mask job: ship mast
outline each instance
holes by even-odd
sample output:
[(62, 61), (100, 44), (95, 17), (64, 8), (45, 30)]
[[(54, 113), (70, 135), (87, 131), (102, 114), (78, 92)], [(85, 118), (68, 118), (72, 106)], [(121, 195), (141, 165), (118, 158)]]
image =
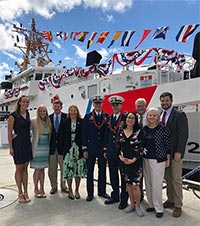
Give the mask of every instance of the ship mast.
[(23, 62), (21, 66), (21, 71), (22, 71), (26, 70), (30, 61), (32, 58), (37, 60), (37, 64), (39, 67), (43, 67), (48, 64), (51, 60), (48, 55), (48, 53), (52, 53), (51, 49), (49, 52), (48, 48), (49, 44), (46, 42), (44, 42), (44, 39), (41, 33), (41, 32), (36, 31), (34, 18), (32, 18), (31, 28), (30, 30), (22, 27), (23, 26), (18, 27), (15, 23), (13, 26), (14, 30), (13, 31), (18, 33), (24, 35), (25, 39), (25, 46), (21, 46), (16, 43), (14, 43), (14, 46), (20, 49), (23, 53)]

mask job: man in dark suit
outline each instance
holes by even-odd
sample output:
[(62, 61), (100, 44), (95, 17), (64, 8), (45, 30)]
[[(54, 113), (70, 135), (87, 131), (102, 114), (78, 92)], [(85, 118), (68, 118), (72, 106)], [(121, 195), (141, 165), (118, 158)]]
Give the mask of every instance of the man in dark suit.
[(85, 116), (83, 122), (83, 128), (82, 145), (83, 155), (87, 160), (87, 191), (88, 195), (86, 199), (88, 201), (92, 201), (94, 194), (94, 167), (97, 158), (98, 160), (98, 196), (105, 198), (110, 198), (106, 193), (106, 159), (104, 158), (103, 151), (105, 147), (105, 142), (106, 122), (109, 115), (102, 111), (102, 106), (103, 96), (97, 95), (91, 98), (94, 107), (93, 111)]
[(185, 113), (177, 110), (172, 107), (173, 95), (169, 92), (165, 92), (160, 95), (160, 100), (163, 111), (161, 115), (161, 122), (167, 126), (170, 132), (170, 166), (166, 169), (165, 176), (167, 183), (167, 200), (164, 204), (164, 208), (174, 208), (173, 213), (173, 217), (180, 217), (182, 213), (183, 198), (182, 189), (182, 178), (181, 180), (182, 172), (182, 158), (184, 157), (185, 149), (188, 137), (188, 121)]
[[(118, 156), (119, 156), (116, 145), (115, 146), (115, 141), (118, 130), (123, 127), (125, 118), (125, 116), (121, 111), (121, 107), (124, 100), (125, 99), (120, 96), (111, 96), (108, 100), (110, 103), (112, 107), (113, 112), (110, 116), (109, 120), (107, 123), (107, 128), (108, 132), (107, 139), (107, 149), (104, 154), (104, 157), (108, 159), (109, 168), (110, 180), (113, 191), (111, 193), (111, 198), (105, 200), (105, 204), (110, 204), (114, 203), (119, 202), (119, 170), (120, 168), (121, 169), (121, 162)], [(119, 209), (123, 209), (127, 207), (128, 198), (128, 194), (126, 191), (126, 185), (124, 177), (121, 171), (121, 170), (120, 171), (121, 179), (121, 192), (120, 203), (118, 207)]]
[(50, 115), (50, 117), (52, 125), (52, 131), (50, 141), (50, 148), (49, 165), (49, 169), (48, 173), (51, 185), (51, 189), (50, 194), (55, 194), (57, 191), (57, 179), (58, 163), (60, 168), (61, 174), (60, 179), (61, 179), (60, 183), (61, 191), (63, 192), (67, 192), (67, 188), (66, 187), (65, 182), (63, 179), (63, 174), (62, 176), (63, 170), (63, 155), (65, 151), (66, 147), (66, 122), (67, 116), (66, 114), (61, 112), (62, 108), (62, 103), (60, 100), (58, 95), (56, 95), (52, 100), (53, 107), (54, 113)]

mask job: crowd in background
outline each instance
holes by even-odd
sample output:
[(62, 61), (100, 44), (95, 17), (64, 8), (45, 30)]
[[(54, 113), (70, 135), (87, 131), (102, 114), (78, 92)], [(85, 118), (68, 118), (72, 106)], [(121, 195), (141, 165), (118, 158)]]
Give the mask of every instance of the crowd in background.
[[(55, 194), (58, 190), (58, 165), (60, 169), (60, 188), (62, 192), (67, 192), (70, 200), (81, 199), (80, 188), (81, 178), (86, 178), (87, 202), (93, 201), (94, 195), (94, 166), (98, 163), (97, 195), (105, 199), (105, 206), (119, 202), (118, 208), (123, 209), (126, 214), (135, 211), (137, 216), (141, 217), (145, 215), (140, 203), (144, 197), (144, 192), (143, 178), (145, 183), (145, 187), (148, 204), (146, 212), (155, 212), (156, 218), (162, 218), (165, 208), (173, 208), (173, 217), (180, 217), (182, 213), (183, 198), (182, 189), (182, 160), (184, 156), (188, 133), (188, 121), (185, 113), (177, 110), (172, 106), (173, 98), (172, 94), (166, 91), (160, 95), (161, 112), (156, 108), (147, 109), (146, 99), (138, 98), (135, 103), (136, 111), (123, 113), (121, 108), (125, 98), (116, 95), (109, 98), (109, 102), (112, 107), (112, 114), (108, 114), (102, 110), (104, 96), (96, 95), (91, 98), (93, 105), (93, 110), (82, 119), (77, 105), (69, 106), (67, 114), (62, 112), (63, 104), (57, 94), (52, 101), (53, 114), (49, 115), (46, 106), (42, 105), (38, 106), (36, 117), (31, 120), (28, 110), (30, 99), (26, 96), (22, 96), (18, 99), (15, 111), (8, 118), (8, 136), (10, 153), (13, 157), (16, 168), (15, 179), (18, 190), (18, 203), (31, 203), (28, 193), (28, 176), (27, 169), (30, 161), (30, 166), (33, 170), (34, 193), (36, 198), (46, 198), (45, 187), (45, 168), (47, 168), (51, 187), (50, 194)], [(109, 175), (112, 191), (110, 195), (106, 193), (106, 166), (108, 162)], [(163, 178), (167, 182), (167, 200), (163, 203), (162, 194)]]

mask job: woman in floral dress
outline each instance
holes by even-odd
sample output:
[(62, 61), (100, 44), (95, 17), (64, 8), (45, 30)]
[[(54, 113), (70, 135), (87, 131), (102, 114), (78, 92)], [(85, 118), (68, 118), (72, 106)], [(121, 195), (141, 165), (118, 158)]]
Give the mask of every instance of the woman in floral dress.
[[(68, 180), (67, 181), (69, 190), (69, 194), (68, 197), (73, 200), (74, 198), (78, 199), (80, 198), (79, 189), (81, 178), (85, 177), (87, 172), (86, 169), (86, 161), (83, 157), (81, 146), (82, 146), (82, 120), (79, 111), (78, 107), (74, 105), (71, 105), (68, 110), (67, 129), (67, 135), (66, 139), (67, 141), (66, 154), (65, 152), (64, 156), (63, 177)], [(75, 178), (75, 191), (73, 194), (72, 183), (72, 179)]]
[(141, 217), (144, 215), (143, 212), (140, 207), (140, 198), (141, 194), (139, 185), (141, 180), (142, 174), (141, 154), (143, 149), (142, 134), (141, 130), (139, 128), (137, 117), (135, 113), (129, 112), (126, 117), (125, 124), (125, 128), (119, 131), (117, 139), (117, 142), (119, 146), (119, 157), (122, 163), (122, 166), (125, 179), (126, 183), (126, 187), (128, 192), (131, 204), (131, 205), (127, 207), (124, 211), (127, 213), (131, 212), (135, 210), (137, 215)]

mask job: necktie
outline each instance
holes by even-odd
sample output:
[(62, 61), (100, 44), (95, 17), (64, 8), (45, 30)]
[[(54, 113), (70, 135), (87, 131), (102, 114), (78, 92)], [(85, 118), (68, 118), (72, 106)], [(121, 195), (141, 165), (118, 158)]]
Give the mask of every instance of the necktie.
[(55, 126), (54, 124), (56, 132), (57, 134), (59, 127), (59, 119), (57, 114), (55, 121)]
[(114, 118), (113, 116), (112, 125), (115, 126), (117, 120), (117, 116), (115, 114)]
[(143, 115), (140, 115), (140, 121), (139, 122), (140, 128), (143, 128)]
[(167, 112), (165, 111), (164, 110), (161, 121), (164, 126), (165, 124), (165, 120)]

